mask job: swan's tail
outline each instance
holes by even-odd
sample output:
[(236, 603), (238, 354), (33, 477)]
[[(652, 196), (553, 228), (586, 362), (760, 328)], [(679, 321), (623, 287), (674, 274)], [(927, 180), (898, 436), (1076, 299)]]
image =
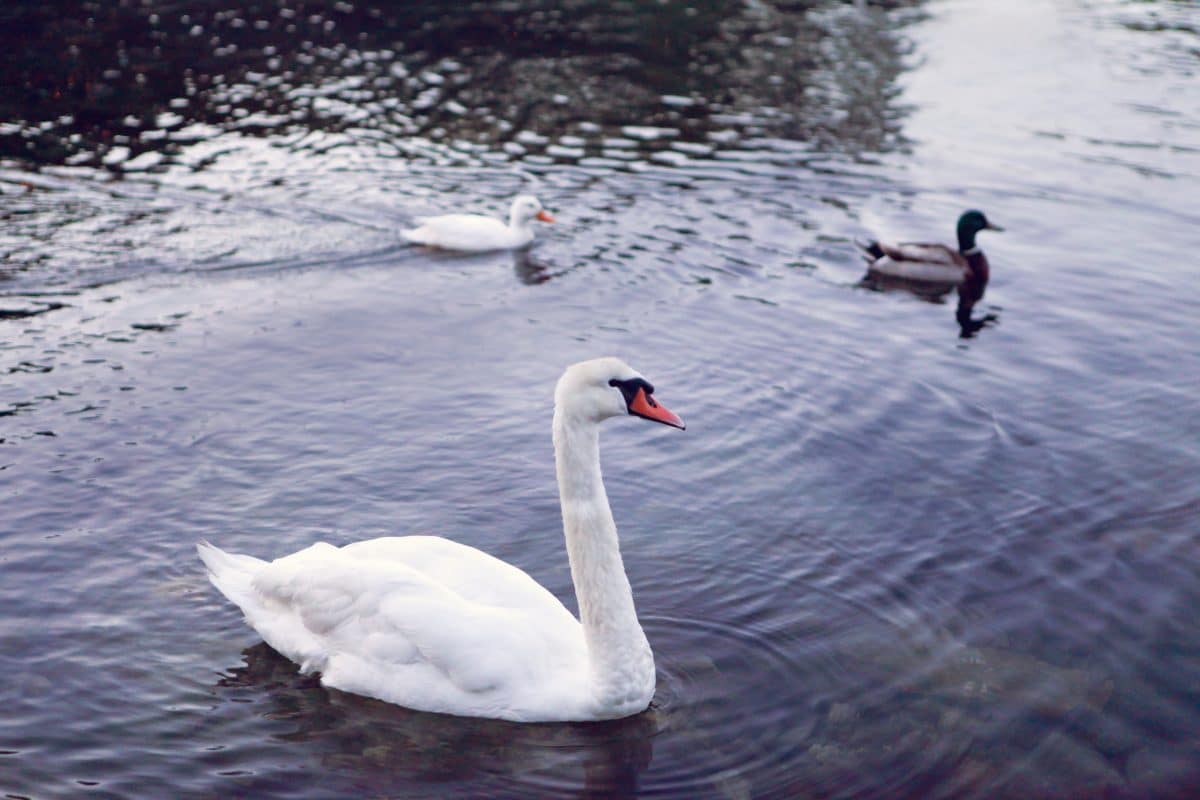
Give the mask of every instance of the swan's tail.
[(247, 555), (227, 553), (206, 541), (200, 541), (196, 546), (198, 555), (207, 568), (209, 579), (219, 591), (245, 611), (249, 607), (254, 605), (254, 592), (252, 582), (255, 575), (267, 562)]

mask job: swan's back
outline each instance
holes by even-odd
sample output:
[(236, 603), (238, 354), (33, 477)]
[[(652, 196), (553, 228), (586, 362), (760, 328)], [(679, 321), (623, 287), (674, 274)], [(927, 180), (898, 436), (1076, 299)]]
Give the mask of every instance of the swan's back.
[(226, 553), (208, 544), (198, 547), (214, 585), (241, 608), (251, 626), (274, 648), (300, 665), (303, 671), (321, 671), (323, 684), (421, 710), (522, 720), (582, 718), (586, 713), (587, 652), (579, 622), (559, 601), (522, 571), (473, 548), (430, 535), (369, 540), (337, 548), (323, 542), (271, 562)]
[(564, 608), (559, 600), (522, 570), (478, 549), (436, 536), (404, 536), (379, 538), (351, 543), (339, 549), (344, 555), (358, 559), (373, 560), (405, 566), (419, 572), (469, 601), (501, 607), (539, 609), (552, 607), (562, 612), (567, 621), (575, 622), (575, 618)]

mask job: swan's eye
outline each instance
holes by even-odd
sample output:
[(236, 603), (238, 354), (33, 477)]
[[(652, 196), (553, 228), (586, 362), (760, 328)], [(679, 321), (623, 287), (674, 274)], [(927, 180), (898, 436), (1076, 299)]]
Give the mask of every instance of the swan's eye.
[(621, 392), (626, 402), (627, 406), (632, 403), (639, 390), (644, 391), (647, 400), (652, 407), (657, 405), (652, 397), (654, 390), (654, 386), (643, 378), (634, 378), (623, 380), (614, 378), (609, 380), (609, 385), (618, 388)]

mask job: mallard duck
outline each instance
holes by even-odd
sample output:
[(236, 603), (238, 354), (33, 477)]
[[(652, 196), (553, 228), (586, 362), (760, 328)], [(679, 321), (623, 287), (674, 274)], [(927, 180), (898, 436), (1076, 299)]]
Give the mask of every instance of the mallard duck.
[(887, 276), (923, 282), (961, 284), (969, 278), (979, 283), (981, 295), (988, 278), (988, 262), (975, 240), (976, 234), (983, 230), (1003, 231), (1001, 227), (990, 223), (982, 212), (968, 209), (959, 217), (957, 225), (958, 250), (940, 243), (923, 243), (909, 242), (890, 244), (875, 240), (866, 244), (858, 243), (867, 262), (869, 271)]
[(989, 277), (989, 265), (986, 257), (975, 241), (976, 234), (984, 230), (1003, 231), (1002, 227), (990, 223), (984, 214), (977, 210), (967, 210), (960, 216), (957, 225), (958, 250), (939, 243), (902, 243), (893, 245), (875, 241), (866, 244), (858, 243), (868, 264), (868, 274), (900, 279), (924, 286), (957, 287), (959, 298), (956, 316), (963, 337), (969, 337), (996, 318), (990, 314), (980, 319), (973, 319), (971, 315), (974, 305), (983, 297)]

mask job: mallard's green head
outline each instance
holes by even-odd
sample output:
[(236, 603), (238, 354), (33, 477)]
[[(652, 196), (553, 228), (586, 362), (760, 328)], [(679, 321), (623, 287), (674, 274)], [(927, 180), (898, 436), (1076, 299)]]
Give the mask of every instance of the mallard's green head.
[(957, 235), (960, 251), (970, 250), (975, 247), (975, 237), (978, 232), (984, 230), (1003, 231), (1001, 227), (990, 223), (982, 212), (977, 210), (968, 210), (961, 215), (957, 224)]

